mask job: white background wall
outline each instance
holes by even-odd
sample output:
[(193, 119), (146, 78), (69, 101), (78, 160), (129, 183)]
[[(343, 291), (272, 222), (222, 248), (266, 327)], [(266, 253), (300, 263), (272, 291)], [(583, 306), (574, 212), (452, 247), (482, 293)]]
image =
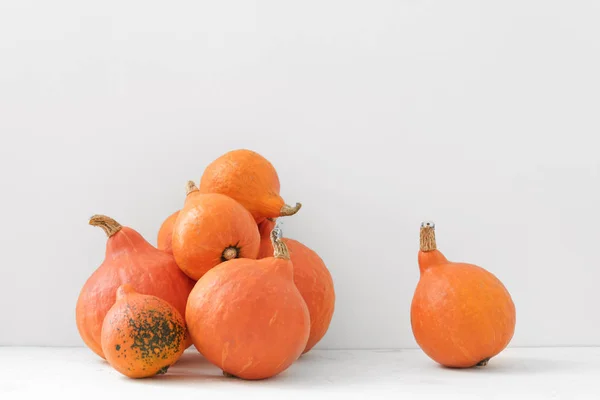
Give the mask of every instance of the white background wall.
[(410, 300), (418, 278), (417, 256), (420, 220), (436, 220), (439, 246), (449, 258), (481, 264), (502, 279), (512, 294), (519, 314), (513, 346), (570, 345), (600, 345), (598, 226), (600, 222), (600, 3), (594, 1), (513, 0), (500, 2), (460, 1), (258, 1), (220, 2), (106, 1), (100, 2), (3, 0), (0, 4), (0, 168), (2, 187), (0, 289), (2, 345), (82, 345), (75, 326), (74, 309), (80, 287), (104, 257), (105, 233), (86, 224), (90, 215), (101, 212), (137, 229), (153, 243), (162, 220), (182, 204), (187, 179), (198, 181), (205, 165), (225, 151), (244, 147), (256, 150), (272, 161), (279, 171), (284, 197), (290, 202), (301, 201), (305, 205), (299, 215), (284, 222), (285, 235), (301, 240), (321, 254), (333, 274), (337, 292), (337, 307), (332, 326), (321, 346), (332, 348), (415, 347), (409, 320)]

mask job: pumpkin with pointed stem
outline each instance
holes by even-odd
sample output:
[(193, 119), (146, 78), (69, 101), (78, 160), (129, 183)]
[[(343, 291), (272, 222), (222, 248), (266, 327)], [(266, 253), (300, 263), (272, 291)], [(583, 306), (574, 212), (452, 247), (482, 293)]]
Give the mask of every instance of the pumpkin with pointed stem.
[(201, 178), (199, 189), (201, 193), (218, 193), (226, 195), (234, 199), (244, 206), (252, 215), (258, 224), (266, 218), (273, 218), (294, 215), (301, 207), (300, 202), (293, 206), (287, 205), (280, 195), (280, 183), (278, 175), (274, 167), (266, 158), (251, 150), (239, 149), (226, 153), (212, 162), (205, 170)]
[(434, 223), (422, 223), (420, 237), (420, 250), (418, 256), (420, 279), (415, 291), (411, 306), (411, 324), (414, 336), (418, 344), (425, 353), (436, 362), (447, 367), (464, 368), (486, 365), (490, 359), (498, 354), (508, 345), (514, 334), (516, 319), (515, 307), (509, 292), (497, 277), (483, 268), (476, 265), (449, 261), (437, 248)]
[(306, 346), (310, 331), (310, 316), (306, 304), (293, 281), (293, 268), (286, 245), (274, 231), (273, 237), (274, 249), (273, 256), (259, 260), (238, 259), (225, 262), (207, 272), (197, 283), (189, 297), (186, 312), (186, 321), (195, 347), (201, 354), (227, 374), (245, 379), (254, 380), (272, 377), (287, 369), (302, 353)]
[(103, 229), (108, 237), (104, 261), (86, 282), (80, 292), (76, 307), (76, 319), (78, 331), (85, 344), (99, 356), (105, 357), (101, 347), (101, 334), (102, 324), (106, 314), (115, 301), (117, 288), (126, 283), (133, 285), (140, 293), (156, 296), (170, 303), (183, 315), (185, 311), (187, 298), (194, 284), (178, 267), (173, 256), (157, 249), (150, 244), (134, 229), (121, 225), (113, 219), (103, 215), (95, 215), (90, 219), (89, 224)]

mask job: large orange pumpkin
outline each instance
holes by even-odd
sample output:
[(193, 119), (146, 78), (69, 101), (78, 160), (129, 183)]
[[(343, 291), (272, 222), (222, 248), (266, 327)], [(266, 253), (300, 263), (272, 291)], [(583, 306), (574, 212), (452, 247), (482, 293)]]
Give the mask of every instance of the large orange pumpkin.
[(262, 221), (266, 218), (273, 218), (281, 216), (289, 216), (295, 214), (301, 208), (301, 204), (297, 203), (293, 207), (286, 204), (280, 195), (280, 183), (278, 175), (274, 167), (266, 158), (251, 150), (241, 149), (226, 153), (209, 164), (202, 175), (199, 188), (201, 193), (218, 193), (226, 195), (236, 200), (251, 212), (257, 223)]
[(191, 180), (188, 184), (188, 192), (184, 205), (173, 226), (172, 245), (173, 254), (177, 263), (183, 272), (193, 279), (198, 280), (209, 270), (224, 261), (239, 258), (257, 259), (260, 243), (260, 235), (256, 224), (250, 213), (240, 204), (234, 200), (222, 194), (200, 194), (197, 188)]
[(121, 225), (111, 218), (101, 215), (96, 215), (89, 220), (90, 225), (101, 227), (108, 236), (104, 261), (86, 282), (80, 292), (76, 307), (76, 320), (79, 333), (86, 345), (97, 354), (104, 358), (104, 354), (101, 347), (101, 329), (106, 313), (115, 302), (117, 288), (123, 284), (130, 283), (141, 293), (156, 296), (170, 303), (183, 315), (185, 311), (187, 298), (193, 286), (194, 282), (181, 272), (172, 256), (155, 248), (136, 231), (131, 228)]
[(244, 379), (262, 379), (274, 376), (287, 369), (302, 353), (308, 340), (310, 329), (310, 316), (306, 305), (293, 280), (293, 267), (285, 244), (276, 237), (274, 256), (260, 260), (238, 259), (225, 262), (207, 272), (197, 283), (189, 297), (186, 312), (186, 320), (191, 337), (197, 350), (226, 373)]
[(162, 224), (159, 230), (157, 237), (157, 248), (170, 254), (172, 254), (172, 238), (173, 226), (178, 216), (180, 211), (178, 210), (171, 214)]
[(499, 279), (491, 273), (476, 265), (449, 261), (437, 248), (433, 223), (423, 223), (421, 227), (419, 261), (420, 279), (415, 291), (411, 307), (411, 323), (414, 336), (421, 349), (433, 360), (447, 367), (463, 368), (486, 365), (489, 359), (497, 355), (508, 345), (514, 334), (516, 319), (515, 307), (508, 291)]
[[(294, 282), (306, 303), (309, 311), (311, 326), (309, 338), (303, 353), (313, 348), (324, 336), (328, 329), (334, 313), (335, 303), (335, 293), (333, 280), (329, 271), (320, 256), (307, 246), (293, 239), (282, 238), (288, 249), (293, 266)], [(259, 224), (261, 236), (261, 244), (259, 258), (271, 257), (273, 253), (273, 247), (270, 235), (275, 226), (275, 221), (268, 219)]]
[(117, 288), (116, 302), (107, 313), (102, 326), (101, 341), (103, 352), (111, 366), (124, 375), (131, 378), (143, 378), (166, 373), (167, 369), (177, 361), (184, 352), (186, 344), (186, 330), (184, 318), (174, 307), (165, 301), (154, 296), (140, 294), (128, 283)]

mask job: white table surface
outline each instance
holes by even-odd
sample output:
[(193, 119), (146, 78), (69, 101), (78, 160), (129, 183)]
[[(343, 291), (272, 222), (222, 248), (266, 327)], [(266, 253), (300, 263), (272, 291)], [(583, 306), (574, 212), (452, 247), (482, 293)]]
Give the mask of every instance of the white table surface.
[(418, 350), (315, 350), (304, 356), (282, 374), (269, 380), (251, 382), (222, 376), (221, 371), (207, 362), (192, 348), (164, 375), (150, 379), (136, 380), (128, 379), (115, 371), (105, 362), (85, 348), (0, 347), (0, 400), (52, 398), (56, 394), (62, 399), (210, 399), (231, 397), (242, 400), (257, 398), (263, 399), (368, 398), (440, 399), (545, 399), (600, 399), (600, 348), (553, 348), (507, 349), (485, 367), (467, 370), (456, 370), (439, 367)]

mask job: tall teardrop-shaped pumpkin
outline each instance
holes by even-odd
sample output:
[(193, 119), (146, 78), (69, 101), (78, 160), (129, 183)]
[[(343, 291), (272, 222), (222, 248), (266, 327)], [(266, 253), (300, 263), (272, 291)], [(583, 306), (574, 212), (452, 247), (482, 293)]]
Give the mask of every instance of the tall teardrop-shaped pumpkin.
[[(335, 293), (333, 280), (329, 271), (320, 256), (311, 249), (298, 241), (283, 237), (283, 241), (287, 246), (293, 266), (294, 282), (306, 303), (309, 311), (311, 324), (309, 339), (304, 350), (304, 354), (314, 347), (325, 335), (333, 317), (335, 306)], [(260, 259), (271, 256), (274, 252), (270, 234), (275, 226), (275, 221), (268, 219), (259, 224), (261, 236), (261, 245), (259, 255)]]
[(205, 170), (201, 179), (199, 188), (201, 193), (218, 193), (226, 195), (234, 199), (244, 206), (250, 212), (257, 222), (261, 222), (266, 218), (294, 215), (300, 208), (302, 204), (298, 203), (293, 207), (286, 204), (280, 195), (280, 183), (278, 175), (272, 164), (266, 158), (255, 152), (244, 148), (226, 153), (212, 162)]
[(157, 248), (170, 254), (172, 254), (172, 240), (173, 226), (178, 216), (180, 211), (178, 210), (170, 215), (162, 224), (159, 230), (157, 237)]
[(183, 316), (171, 305), (158, 297), (140, 294), (129, 284), (124, 284), (117, 289), (116, 302), (109, 310), (103, 322), (101, 337), (102, 350), (107, 360), (111, 366), (124, 375), (131, 378), (144, 378), (166, 373), (167, 369), (177, 361), (184, 352), (186, 344), (186, 328)]
[(421, 227), (419, 261), (420, 279), (415, 291), (411, 307), (411, 326), (417, 343), (428, 356), (438, 363), (448, 367), (463, 368), (486, 365), (489, 359), (497, 355), (508, 345), (514, 334), (516, 319), (515, 307), (509, 292), (498, 278), (486, 270), (476, 265), (449, 261), (437, 248), (433, 223), (423, 223)]
[(188, 184), (188, 192), (183, 208), (180, 212), (173, 226), (172, 246), (173, 254), (177, 263), (183, 272), (193, 279), (198, 280), (208, 271), (222, 262), (237, 258), (244, 258), (257, 259), (260, 243), (260, 235), (256, 224), (250, 213), (239, 203), (225, 195), (212, 193), (208, 194), (201, 194), (191, 180)]
[(197, 283), (189, 297), (186, 312), (186, 319), (193, 342), (197, 350), (226, 373), (244, 379), (262, 379), (274, 376), (287, 369), (302, 353), (308, 340), (310, 329), (310, 316), (306, 305), (293, 280), (293, 267), (284, 243), (276, 236), (274, 256), (260, 260), (238, 259), (225, 262), (207, 272)]
[(121, 225), (111, 218), (97, 214), (90, 219), (90, 225), (101, 227), (108, 236), (104, 261), (86, 282), (80, 292), (76, 307), (76, 317), (77, 327), (81, 337), (87, 346), (101, 357), (105, 358), (101, 346), (101, 334), (102, 324), (107, 312), (115, 302), (117, 287), (129, 283), (141, 293), (156, 296), (170, 303), (183, 315), (185, 311), (188, 296), (195, 283), (181, 272), (172, 256), (155, 248), (149, 243), (134, 229)]

